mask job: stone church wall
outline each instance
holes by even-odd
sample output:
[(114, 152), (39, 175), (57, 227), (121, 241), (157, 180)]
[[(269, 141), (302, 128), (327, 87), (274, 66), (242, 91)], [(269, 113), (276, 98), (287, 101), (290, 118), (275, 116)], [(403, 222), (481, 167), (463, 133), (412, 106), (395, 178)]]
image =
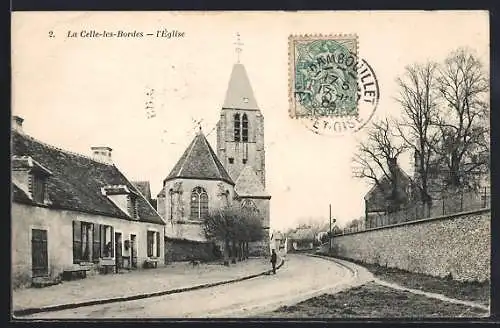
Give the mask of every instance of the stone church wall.
[(414, 272), (443, 277), (451, 275), (453, 279), (464, 281), (484, 281), (490, 279), (490, 266), (491, 254), (490, 250), (491, 236), (490, 226), (491, 214), (490, 210), (476, 211), (434, 218), (371, 229), (365, 231), (336, 236), (333, 237), (334, 252), (339, 257), (401, 269)]

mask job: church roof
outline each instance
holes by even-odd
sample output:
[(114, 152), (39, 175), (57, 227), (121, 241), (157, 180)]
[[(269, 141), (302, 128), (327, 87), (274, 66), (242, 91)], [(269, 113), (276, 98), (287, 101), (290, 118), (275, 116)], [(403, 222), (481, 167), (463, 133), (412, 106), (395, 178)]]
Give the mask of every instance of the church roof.
[(195, 137), (165, 180), (166, 181), (179, 178), (210, 180), (219, 180), (224, 181), (232, 185), (235, 184), (217, 157), (204, 135), (200, 132)]
[(233, 65), (233, 67), (224, 103), (223, 108), (237, 109), (252, 110), (259, 110), (256, 100), (254, 96), (253, 91), (244, 66), (239, 63)]
[(249, 165), (245, 165), (239, 176), (236, 181), (235, 190), (239, 197), (271, 197), (266, 191), (257, 174), (253, 168)]

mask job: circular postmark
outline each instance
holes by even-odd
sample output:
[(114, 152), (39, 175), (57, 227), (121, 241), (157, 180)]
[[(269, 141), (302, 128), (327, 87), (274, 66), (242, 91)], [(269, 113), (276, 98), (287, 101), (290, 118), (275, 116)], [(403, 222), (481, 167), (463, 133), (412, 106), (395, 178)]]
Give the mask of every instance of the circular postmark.
[(379, 97), (379, 88), (376, 76), (372, 68), (365, 59), (358, 59), (356, 39), (348, 38), (340, 39), (325, 38), (294, 43), (293, 51), (294, 59), (293, 77), (292, 116), (298, 119), (309, 129), (315, 133), (330, 136), (344, 135), (358, 131), (368, 123), (377, 108)]

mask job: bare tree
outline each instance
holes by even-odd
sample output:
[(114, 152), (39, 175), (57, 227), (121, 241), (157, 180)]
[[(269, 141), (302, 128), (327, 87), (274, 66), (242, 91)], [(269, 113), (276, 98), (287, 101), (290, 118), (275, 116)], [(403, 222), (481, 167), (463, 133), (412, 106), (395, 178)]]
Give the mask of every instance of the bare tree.
[(419, 184), (422, 202), (428, 201), (428, 193), (429, 172), (433, 158), (433, 149), (439, 140), (439, 130), (433, 125), (437, 116), (437, 104), (438, 106), (436, 87), (437, 80), (436, 76), (437, 70), (437, 63), (428, 62), (424, 64), (414, 64), (405, 68), (405, 74), (397, 80), (399, 88), (399, 93), (396, 99), (402, 107), (402, 116), (397, 125), (399, 134), (409, 149), (413, 149), (416, 172), (416, 182)]
[(439, 128), (441, 136), (440, 145), (434, 149), (442, 159), (443, 164), (447, 167), (448, 172), (445, 182), (448, 187), (455, 189), (472, 186), (474, 179), (475, 171), (487, 169), (489, 156), (480, 156), (487, 153), (489, 148), (489, 124), (488, 120), (489, 106), (487, 101), (489, 90), (489, 79), (482, 64), (469, 49), (460, 49), (451, 53), (439, 70), (437, 81), (438, 91), (446, 106), (435, 124)]
[[(357, 150), (353, 158), (353, 162), (355, 166), (354, 173), (356, 177), (369, 179), (385, 194), (388, 205), (388, 210), (392, 212), (398, 210), (404, 201), (401, 197), (399, 190), (399, 176), (398, 158), (406, 148), (405, 143), (401, 141), (394, 129), (395, 123), (386, 118), (378, 122), (373, 122), (368, 131), (368, 139), (358, 144)], [(384, 179), (388, 182), (389, 190), (387, 190), (387, 185), (381, 183)]]

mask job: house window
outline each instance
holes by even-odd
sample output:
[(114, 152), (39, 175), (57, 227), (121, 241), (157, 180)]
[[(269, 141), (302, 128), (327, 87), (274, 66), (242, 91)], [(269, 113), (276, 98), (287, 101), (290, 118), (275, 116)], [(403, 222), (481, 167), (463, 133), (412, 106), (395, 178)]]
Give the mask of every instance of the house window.
[(239, 142), (241, 139), (240, 119), (240, 115), (239, 114), (235, 114), (234, 117), (234, 140), (235, 142)]
[(248, 119), (247, 114), (243, 114), (242, 119), (242, 141), (244, 142), (248, 142)]
[(93, 249), (92, 238), (93, 234), (92, 233), (93, 225), (90, 223), (77, 221), (73, 221), (73, 263), (77, 264), (81, 262), (90, 262), (92, 258)]
[(229, 163), (232, 164), (234, 163), (234, 158), (228, 158)]
[(191, 219), (202, 219), (208, 215), (208, 195), (205, 189), (201, 187), (197, 187), (192, 190), (191, 197)]
[(37, 175), (32, 175), (32, 190), (33, 200), (38, 203), (44, 203), (45, 197), (46, 187), (45, 178)]
[(150, 257), (160, 257), (160, 236), (159, 232), (155, 231), (148, 231), (147, 234), (147, 256)]

